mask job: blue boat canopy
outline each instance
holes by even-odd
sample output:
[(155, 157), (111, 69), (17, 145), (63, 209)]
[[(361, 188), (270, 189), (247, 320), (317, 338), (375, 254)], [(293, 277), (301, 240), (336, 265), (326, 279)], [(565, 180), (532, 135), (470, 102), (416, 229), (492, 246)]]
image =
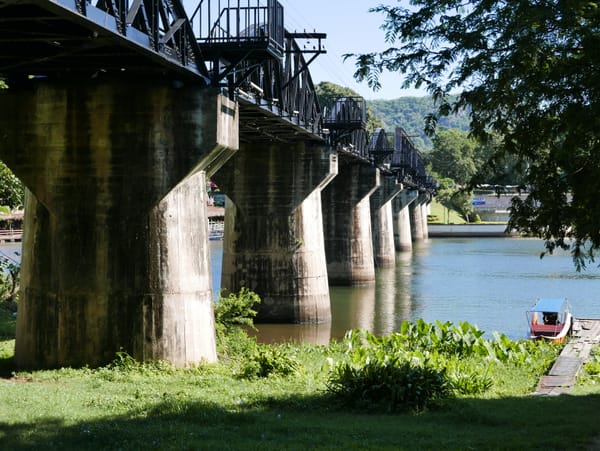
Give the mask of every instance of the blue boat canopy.
[(564, 298), (540, 298), (533, 307), (530, 311), (537, 312), (559, 312), (564, 311), (568, 309), (568, 300)]

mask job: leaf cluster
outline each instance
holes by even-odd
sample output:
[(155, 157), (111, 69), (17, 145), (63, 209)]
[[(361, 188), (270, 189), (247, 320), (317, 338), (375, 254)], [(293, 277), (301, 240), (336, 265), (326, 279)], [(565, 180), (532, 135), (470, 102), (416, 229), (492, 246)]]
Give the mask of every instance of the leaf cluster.
[(253, 350), (247, 359), (245, 359), (241, 373), (242, 377), (251, 379), (272, 376), (272, 375), (287, 376), (294, 374), (299, 370), (300, 364), (298, 360), (287, 352), (285, 348), (273, 345), (257, 345)]
[(238, 293), (230, 293), (225, 297), (220, 295), (218, 301), (214, 304), (215, 327), (218, 351), (222, 356), (232, 358), (247, 358), (257, 346), (255, 339), (249, 337), (244, 328), (254, 328), (253, 320), (257, 313), (254, 307), (261, 302), (260, 297), (254, 292), (246, 288), (241, 288)]
[(370, 11), (383, 14), (383, 29), (390, 47), (382, 52), (356, 55), (356, 78), (378, 88), (382, 71), (396, 71), (405, 75), (405, 87), (425, 87), (436, 101), (437, 112), (428, 117), (428, 129), (432, 133), (439, 118), (463, 110), (469, 110), (471, 135), (484, 144), (494, 134), (502, 139), (491, 161), (510, 157), (524, 172), (530, 200), (516, 203), (511, 211), (511, 226), (544, 239), (549, 253), (557, 247), (571, 249), (578, 268), (593, 260), (600, 245), (600, 212), (596, 207), (596, 194), (600, 188), (600, 165), (597, 157), (600, 146), (600, 9), (597, 3), (586, 0), (500, 1), (414, 0), (409, 7), (380, 5)]
[(215, 320), (217, 332), (227, 332), (236, 327), (243, 326), (253, 327), (253, 320), (258, 312), (252, 308), (261, 302), (260, 297), (254, 292), (246, 288), (241, 288), (238, 293), (230, 293), (227, 297), (220, 296), (214, 307)]
[(502, 371), (506, 366), (526, 368), (535, 374), (542, 374), (557, 354), (558, 348), (549, 343), (528, 341), (512, 341), (505, 336), (496, 334), (492, 340), (484, 338), (484, 333), (475, 326), (462, 322), (455, 326), (449, 322), (428, 323), (420, 319), (413, 323), (406, 321), (402, 324), (399, 332), (386, 336), (378, 337), (364, 330), (349, 331), (342, 344), (346, 349), (345, 357), (336, 363), (331, 362), (331, 370), (328, 381), (328, 392), (350, 406), (393, 412), (405, 410), (420, 410), (437, 405), (442, 401), (458, 395), (474, 395), (488, 392), (494, 385), (494, 374)]

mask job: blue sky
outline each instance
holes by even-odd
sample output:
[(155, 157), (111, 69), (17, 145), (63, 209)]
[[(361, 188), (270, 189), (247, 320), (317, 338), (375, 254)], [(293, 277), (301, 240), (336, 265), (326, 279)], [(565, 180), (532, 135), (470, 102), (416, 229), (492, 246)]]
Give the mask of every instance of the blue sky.
[[(385, 73), (382, 77), (382, 88), (376, 93), (364, 83), (359, 84), (354, 81), (355, 64), (353, 58), (344, 62), (342, 56), (347, 53), (364, 53), (383, 50), (388, 47), (385, 42), (383, 31), (379, 28), (383, 21), (382, 14), (369, 13), (368, 9), (381, 3), (393, 5), (398, 0), (279, 0), (284, 7), (285, 25), (289, 31), (315, 31), (328, 34), (325, 43), (327, 53), (319, 56), (309, 65), (314, 84), (324, 81), (328, 81), (351, 88), (367, 99), (392, 99), (404, 96), (426, 95), (423, 91), (401, 90), (402, 78), (398, 73)], [(200, 0), (182, 0), (189, 16)], [(220, 5), (226, 5), (228, 0), (222, 0)], [(250, 0), (251, 5), (256, 5), (255, 0)], [(218, 4), (217, 0), (213, 0), (213, 6)], [(261, 0), (262, 5), (266, 5), (266, 0)], [(237, 0), (232, 0), (231, 4), (237, 4)]]
[(314, 31), (327, 33), (325, 44), (328, 54), (320, 55), (310, 66), (312, 77), (315, 84), (321, 81), (328, 81), (351, 88), (367, 99), (392, 99), (404, 96), (421, 96), (426, 94), (422, 91), (400, 89), (403, 79), (399, 73), (385, 73), (382, 79), (382, 88), (374, 93), (365, 83), (357, 84), (352, 76), (355, 70), (353, 58), (343, 62), (342, 55), (348, 53), (364, 53), (383, 50), (390, 46), (385, 43), (384, 32), (379, 28), (383, 21), (383, 16), (378, 13), (369, 13), (368, 9), (381, 3), (390, 5), (398, 3), (394, 0), (373, 0), (369, 1), (353, 0), (279, 0), (284, 7), (286, 28), (290, 31)]

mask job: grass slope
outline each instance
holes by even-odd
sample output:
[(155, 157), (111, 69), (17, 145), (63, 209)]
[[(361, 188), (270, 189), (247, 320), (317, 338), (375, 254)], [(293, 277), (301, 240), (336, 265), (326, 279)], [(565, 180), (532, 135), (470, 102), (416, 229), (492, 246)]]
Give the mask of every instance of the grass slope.
[[(393, 415), (367, 414), (340, 406), (326, 393), (326, 386), (330, 360), (340, 357), (340, 348), (335, 346), (282, 345), (281, 349), (299, 359), (301, 370), (293, 376), (241, 379), (233, 362), (225, 360), (219, 363), (191, 369), (176, 369), (165, 363), (138, 364), (122, 357), (109, 367), (9, 373), (0, 381), (0, 448), (8, 450), (44, 449), (51, 450), (153, 450), (308, 450), (489, 449), (592, 449), (599, 437), (600, 388), (598, 384), (589, 384), (579, 388), (576, 394), (553, 397), (528, 396), (538, 380), (522, 365), (498, 372), (491, 364), (486, 370), (495, 377), (496, 389), (486, 396), (456, 398), (436, 410)], [(14, 339), (3, 335), (0, 347), (4, 352), (4, 369), (10, 369)], [(0, 330), (14, 331), (14, 318), (4, 315), (0, 317)]]

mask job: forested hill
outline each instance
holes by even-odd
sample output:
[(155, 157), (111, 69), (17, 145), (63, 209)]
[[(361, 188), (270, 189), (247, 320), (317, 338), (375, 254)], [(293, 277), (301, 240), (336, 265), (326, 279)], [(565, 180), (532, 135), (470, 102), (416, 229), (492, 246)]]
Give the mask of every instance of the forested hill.
[[(423, 97), (403, 97), (392, 100), (369, 100), (368, 103), (375, 117), (382, 121), (385, 130), (392, 132), (396, 126), (402, 127), (412, 139), (417, 147), (424, 150), (431, 148), (431, 140), (424, 134), (425, 116), (435, 111), (431, 97), (427, 96)], [(468, 115), (465, 111), (463, 114), (441, 118), (437, 125), (448, 128), (458, 128), (464, 130), (468, 130)]]

